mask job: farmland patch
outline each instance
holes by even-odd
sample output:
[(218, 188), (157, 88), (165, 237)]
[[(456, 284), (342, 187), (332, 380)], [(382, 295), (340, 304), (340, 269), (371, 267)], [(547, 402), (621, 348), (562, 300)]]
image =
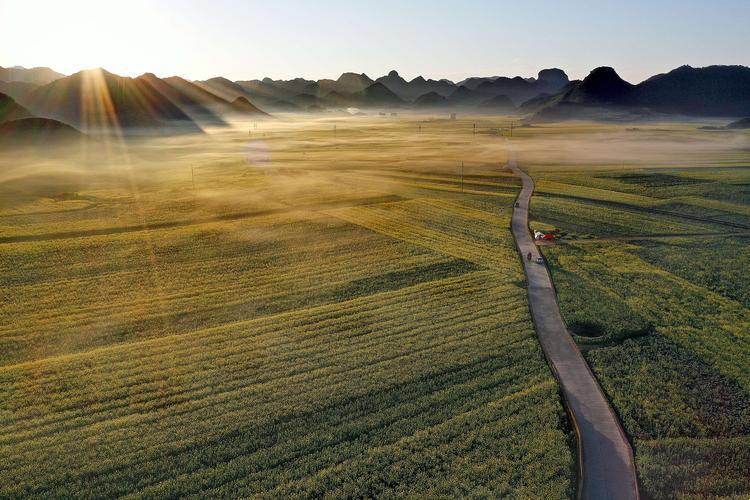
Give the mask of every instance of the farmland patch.
[(662, 173), (647, 173), (626, 173), (609, 176), (609, 178), (613, 178), (628, 184), (635, 184), (650, 187), (669, 187), (683, 185), (707, 183), (712, 181), (698, 178)]

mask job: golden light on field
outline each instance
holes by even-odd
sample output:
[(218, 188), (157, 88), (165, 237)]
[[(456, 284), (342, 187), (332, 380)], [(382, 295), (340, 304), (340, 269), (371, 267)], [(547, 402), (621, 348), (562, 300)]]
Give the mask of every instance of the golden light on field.
[[(6, 400), (11, 402), (0, 453), (18, 457), (0, 477), (0, 497), (33, 490), (58, 497), (95, 490), (106, 496), (133, 493), (133, 483), (143, 495), (286, 496), (300, 491), (322, 497), (327, 474), (350, 493), (364, 476), (389, 483), (393, 475), (391, 457), (404, 458), (423, 470), (436, 460), (460, 462), (439, 486), (497, 488), (498, 495), (567, 497), (576, 478), (558, 389), (540, 350), (528, 312), (524, 276), (509, 227), (519, 180), (504, 167), (510, 145), (538, 188), (531, 204), (532, 229), (565, 231), (568, 243), (543, 249), (552, 264), (568, 274), (555, 280), (563, 311), (573, 328), (603, 318), (606, 337), (649, 330), (652, 320), (664, 335), (702, 353), (746, 388), (748, 350), (732, 341), (746, 335), (748, 314), (736, 301), (702, 287), (686, 267), (660, 264), (654, 257), (703, 254), (703, 266), (721, 256), (740, 277), (748, 247), (729, 243), (723, 223), (745, 224), (750, 210), (743, 202), (749, 174), (747, 134), (702, 131), (682, 122), (644, 125), (633, 131), (619, 124), (548, 124), (516, 129), (512, 140), (499, 132), (509, 120), (502, 116), (462, 117), (453, 121), (442, 115), (350, 116), (323, 113), (238, 122), (200, 134), (97, 137), (83, 157), (64, 151), (0, 156), (0, 360)], [(113, 123), (111, 95), (101, 90), (103, 74), (94, 72), (86, 83), (96, 97), (82, 107), (95, 123)], [(654, 438), (635, 442), (640, 453), (670, 463), (673, 445), (656, 432)], [(609, 390), (620, 390), (607, 375), (635, 355), (592, 363)], [(626, 364), (626, 392), (654, 385)], [(726, 386), (712, 374), (700, 390), (721, 397)], [(519, 475), (531, 453), (539, 460), (540, 474)], [(711, 440), (712, 456), (733, 456), (722, 439)], [(672, 375), (657, 364), (669, 356), (659, 355), (650, 369), (655, 380)], [(746, 402), (737, 391), (728, 405), (741, 413)], [(695, 220), (705, 211), (721, 211), (726, 219)], [(681, 416), (669, 410), (655, 417), (666, 424)], [(436, 491), (427, 479), (415, 483), (429, 496)], [(660, 470), (645, 463), (640, 472), (652, 479)], [(205, 464), (211, 472), (183, 468), (186, 462)], [(674, 235), (701, 234), (710, 239), (687, 241)], [(682, 406), (686, 423), (702, 418)], [(475, 436), (501, 445), (476, 447)], [(635, 401), (652, 401), (654, 393), (643, 391)], [(628, 350), (648, 334), (616, 347)], [(690, 304), (710, 304), (710, 315)], [(691, 219), (673, 215), (687, 206)], [(112, 470), (128, 470), (128, 482)], [(701, 452), (703, 441), (686, 445)]]
[(636, 8), (625, 2), (534, 2), (467, 0), (458, 11), (438, 2), (258, 0), (0, 0), (0, 458), (0, 498), (603, 498), (750, 498), (750, 279), (750, 113), (748, 55), (750, 0), (725, 0), (720, 7), (699, 0), (653, 2)]

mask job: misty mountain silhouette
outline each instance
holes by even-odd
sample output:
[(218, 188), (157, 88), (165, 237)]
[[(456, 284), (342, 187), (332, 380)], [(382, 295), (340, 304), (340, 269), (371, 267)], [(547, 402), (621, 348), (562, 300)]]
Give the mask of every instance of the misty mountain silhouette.
[(447, 80), (442, 80), (426, 79), (421, 76), (417, 76), (408, 83), (408, 89), (402, 97), (406, 99), (415, 99), (420, 96), (430, 92), (435, 92), (445, 97), (449, 96), (457, 87), (454, 83)]
[(667, 73), (654, 76), (636, 86), (636, 99), (639, 105), (661, 112), (710, 116), (750, 116), (750, 68), (742, 66), (711, 66), (700, 68), (693, 68), (689, 66), (682, 66)]
[(485, 111), (492, 112), (509, 113), (515, 111), (516, 107), (509, 97), (504, 95), (496, 95), (485, 101), (480, 104), (480, 108)]
[(263, 83), (274, 85), (282, 89), (289, 91), (291, 95), (303, 94), (316, 95), (319, 93), (320, 86), (317, 81), (304, 79), (305, 78), (296, 78), (287, 81), (281, 80), (274, 81), (269, 78), (264, 78)]
[(446, 97), (452, 93), (455, 89), (455, 85), (446, 80), (427, 80), (420, 76), (408, 81), (401, 77), (396, 70), (392, 70), (385, 76), (378, 78), (376, 81), (384, 85), (398, 96), (405, 101), (416, 101), (420, 96), (434, 92), (439, 95)]
[(0, 67), (0, 80), (7, 82), (21, 82), (32, 83), (38, 85), (45, 85), (65, 76), (46, 67), (26, 68), (18, 66), (11, 68), (6, 68)]
[(472, 90), (473, 90), (481, 84), (486, 82), (490, 82), (500, 78), (500, 76), (494, 76), (492, 77), (470, 77), (458, 82), (456, 85), (459, 86), (464, 86)]
[(137, 79), (151, 85), (157, 92), (169, 100), (194, 121), (204, 124), (213, 125), (225, 125), (226, 123), (212, 107), (229, 106), (227, 102), (215, 95), (179, 77), (171, 77), (167, 79), (160, 79), (150, 73), (139, 76)]
[(562, 69), (555, 68), (539, 70), (537, 81), (546, 86), (559, 89), (568, 84), (570, 80), (567, 75)]
[(455, 107), (466, 106), (474, 106), (487, 99), (492, 94), (473, 90), (466, 86), (462, 85), (455, 89), (448, 97), (448, 104)]
[[(548, 86), (537, 83), (537, 81), (530, 81), (520, 77), (509, 78), (501, 77), (496, 79), (484, 81), (472, 88), (477, 92), (486, 96), (499, 95), (505, 95), (518, 103), (522, 102), (543, 92), (549, 90)], [(553, 91), (557, 91), (562, 85), (553, 88)]]
[(230, 110), (238, 113), (258, 116), (259, 115), (267, 115), (267, 113), (263, 112), (250, 102), (247, 98), (243, 96), (238, 96), (231, 104)]
[(21, 146), (44, 144), (48, 145), (55, 142), (61, 142), (85, 138), (84, 134), (72, 127), (56, 120), (46, 118), (32, 117), (4, 122), (0, 124), (0, 142), (6, 145)]
[(444, 107), (449, 105), (447, 98), (440, 94), (434, 91), (422, 95), (418, 97), (414, 103), (415, 106), (421, 108)]
[(352, 94), (364, 91), (364, 90), (375, 82), (364, 73), (358, 74), (351, 72), (345, 72), (336, 80), (330, 80), (324, 79), (318, 81), (321, 92), (326, 94), (333, 91), (343, 95), (348, 94)]
[[(253, 103), (256, 97), (244, 87), (237, 82), (233, 82), (223, 77), (215, 77), (208, 80), (192, 82), (197, 86), (232, 104), (232, 110), (236, 112), (243, 112), (247, 114), (266, 115), (266, 113), (257, 108)], [(235, 101), (241, 97), (246, 100), (252, 107), (243, 106), (242, 101), (234, 105)]]
[(32, 91), (25, 102), (33, 113), (39, 116), (53, 118), (84, 130), (106, 130), (135, 127), (142, 128), (155, 128), (174, 127), (184, 131), (200, 131), (199, 127), (176, 105), (163, 95), (147, 80), (122, 77), (100, 69), (82, 71), (70, 76), (61, 78)]
[(526, 79), (519, 76), (515, 77), (474, 77), (466, 79), (458, 84), (483, 94), (486, 100), (495, 95), (505, 95), (517, 105), (542, 93), (558, 93), (569, 81), (568, 77), (562, 70), (555, 68), (540, 70), (538, 77)]
[(690, 116), (741, 116), (750, 114), (750, 68), (739, 66), (712, 66), (701, 68), (683, 66), (664, 74), (656, 75), (636, 85), (624, 81), (611, 67), (596, 68), (583, 80), (569, 86), (560, 93), (542, 99), (538, 97), (523, 104), (521, 109), (531, 111), (535, 106), (537, 110), (536, 119), (558, 119), (583, 116), (596, 117), (596, 113), (611, 111), (642, 114), (657, 113), (678, 114)]
[(360, 92), (355, 93), (351, 95), (354, 100), (364, 106), (396, 106), (404, 104), (404, 101), (396, 94), (383, 84), (379, 82), (375, 82)]
[(684, 66), (634, 85), (623, 80), (612, 67), (596, 67), (584, 80), (571, 82), (562, 70), (554, 68), (540, 70), (536, 78), (508, 77), (471, 77), (457, 84), (447, 80), (429, 80), (419, 75), (408, 82), (394, 70), (375, 80), (362, 73), (347, 72), (334, 79), (249, 80), (234, 82), (224, 77), (192, 82), (177, 76), (161, 79), (149, 73), (134, 79), (116, 75), (100, 69), (82, 71), (65, 77), (46, 68), (0, 70), (7, 77), (35, 80), (55, 79), (43, 85), (24, 81), (0, 81), (2, 116), (7, 120), (36, 116), (55, 119), (83, 130), (121, 128), (159, 128), (176, 127), (178, 131), (200, 131), (200, 124), (223, 125), (226, 114), (265, 115), (261, 108), (288, 111), (320, 110), (326, 108), (369, 107), (464, 108), (469, 110), (505, 113), (514, 111), (533, 115), (532, 119), (600, 118), (613, 113), (632, 118), (667, 113), (700, 116), (725, 116), (738, 117), (750, 115), (750, 68), (739, 66), (712, 66), (701, 68)]
[[(540, 71), (537, 78), (526, 79), (519, 77), (512, 78), (498, 77), (468, 79), (472, 86), (454, 84), (449, 80), (433, 80), (418, 76), (408, 82), (395, 69), (373, 81), (368, 75), (351, 72), (344, 73), (336, 79), (323, 79), (316, 81), (299, 78), (288, 80), (273, 80), (269, 78), (232, 82), (224, 79), (220, 84), (221, 96), (227, 98), (240, 92), (233, 84), (239, 85), (251, 101), (266, 109), (281, 111), (290, 111), (331, 107), (373, 107), (413, 105), (421, 108), (437, 106), (473, 107), (498, 95), (505, 95), (517, 104), (542, 92), (557, 93), (569, 80), (562, 70), (552, 68)], [(220, 83), (213, 79), (202, 83), (215, 86)], [(431, 93), (447, 98), (453, 96), (447, 100), (436, 99)], [(466, 88), (456, 93), (461, 86)]]
[(292, 81), (274, 81), (269, 79), (240, 82), (245, 90), (259, 102), (266, 102), (272, 110), (295, 110), (318, 109), (325, 107), (367, 107), (400, 106), (406, 103), (401, 98), (380, 82), (374, 82), (365, 75), (360, 75), (353, 73), (345, 73), (337, 80), (321, 80), (317, 82), (300, 79), (296, 79)]
[(24, 107), (15, 102), (15, 100), (6, 94), (0, 93), (0, 123), (4, 122), (33, 117), (32, 113)]
[(224, 99), (202, 87), (177, 76), (162, 79), (163, 84), (159, 85), (159, 90), (175, 102), (181, 109), (186, 110), (192, 117), (193, 113), (199, 121), (205, 121), (207, 117), (212, 117), (215, 121), (223, 123), (222, 115), (227, 113), (242, 114), (252, 116), (268, 115), (255, 106), (243, 95), (229, 101)]
[(409, 93), (409, 83), (405, 79), (400, 76), (396, 70), (392, 70), (385, 76), (376, 79), (376, 82), (380, 83), (397, 95), (404, 97)]
[(340, 93), (335, 91), (331, 91), (321, 98), (321, 102), (324, 106), (331, 107), (345, 107), (353, 105), (352, 99), (347, 95), (343, 95)]
[(225, 101), (230, 102), (241, 96), (248, 97), (247, 93), (241, 85), (226, 78), (222, 77), (216, 77), (203, 81), (192, 82), (201, 88), (217, 96)]
[(23, 105), (23, 103), (30, 93), (40, 86), (29, 82), (20, 82), (16, 81), (10, 82), (0, 81), (0, 92), (1, 92), (13, 98), (18, 103)]
[(261, 80), (240, 81), (236, 82), (244, 89), (248, 98), (263, 109), (277, 111), (298, 111), (305, 110), (310, 106), (319, 104), (318, 100), (321, 96), (318, 82), (297, 78), (288, 81), (265, 78)]
[(589, 105), (625, 105), (634, 103), (634, 86), (625, 81), (610, 67), (600, 67), (595, 69), (582, 81), (567, 91), (561, 102)]
[(738, 66), (714, 66), (698, 69), (683, 67), (634, 85), (625, 81), (610, 67), (595, 68), (584, 80), (571, 82), (564, 71), (556, 68), (542, 69), (535, 78), (509, 77), (472, 77), (455, 84), (447, 80), (427, 80), (420, 75), (408, 82), (395, 69), (374, 81), (390, 91), (393, 95), (386, 94), (379, 86), (365, 92), (374, 82), (366, 74), (344, 73), (337, 80), (325, 79), (315, 81), (298, 78), (291, 80), (272, 80), (268, 78), (244, 82), (224, 82), (224, 86), (233, 88), (233, 96), (242, 91), (233, 85), (237, 83), (253, 102), (267, 103), (272, 109), (293, 110), (327, 107), (412, 105), (419, 108), (463, 107), (474, 108), (485, 104), (507, 110), (507, 102), (499, 96), (505, 96), (524, 113), (538, 112), (548, 118), (564, 118), (578, 114), (590, 114), (594, 109), (636, 113), (640, 115), (654, 112), (693, 115), (741, 116), (747, 113), (750, 88), (749, 68)]

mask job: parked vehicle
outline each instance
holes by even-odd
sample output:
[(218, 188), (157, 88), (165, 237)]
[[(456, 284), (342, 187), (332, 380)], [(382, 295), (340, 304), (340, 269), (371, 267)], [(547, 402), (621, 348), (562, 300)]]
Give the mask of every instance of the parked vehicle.
[(554, 238), (556, 238), (554, 233), (545, 233), (540, 231), (536, 231), (535, 230), (534, 235), (535, 240), (542, 240), (551, 241), (556, 239)]

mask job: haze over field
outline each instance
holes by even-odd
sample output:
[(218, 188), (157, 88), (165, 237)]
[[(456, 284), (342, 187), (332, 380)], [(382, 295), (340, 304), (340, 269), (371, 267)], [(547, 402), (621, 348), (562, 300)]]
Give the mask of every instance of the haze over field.
[[(4, 444), (4, 454), (17, 457), (2, 481), (4, 494), (98, 492), (101, 496), (132, 492), (132, 487), (101, 467), (107, 463), (130, 469), (131, 459), (141, 460), (136, 479), (145, 493), (208, 492), (221, 496), (263, 491), (282, 496), (292, 488), (314, 493), (332, 489), (303, 475), (310, 468), (350, 486), (342, 477), (358, 473), (386, 495), (394, 474), (387, 461), (398, 455), (420, 469), (439, 443), (447, 443), (442, 460), (472, 461), (485, 472), (473, 476), (461, 465), (444, 482), (402, 480), (414, 491), (449, 492), (456, 486), (501, 494), (549, 492), (553, 497), (572, 496), (574, 462), (565, 443), (573, 438), (554, 385), (537, 345), (524, 300), (524, 284), (507, 226), (518, 182), (504, 167), (509, 151), (540, 180), (532, 225), (564, 231), (593, 267), (602, 240), (732, 232), (748, 213), (746, 186), (750, 151), (747, 132), (698, 130), (694, 125), (668, 122), (637, 126), (593, 123), (548, 124), (509, 130), (504, 116), (452, 120), (439, 116), (318, 116), (288, 114), (270, 121), (237, 121), (204, 134), (95, 140), (0, 155), (0, 211), (5, 325), (2, 368), (10, 377), (3, 405), (12, 405), (10, 431), (24, 436), (16, 445)], [(698, 432), (680, 426), (667, 433), (652, 429), (636, 403), (622, 394), (614, 363), (602, 364), (609, 347), (600, 347), (593, 359), (629, 420), (625, 424), (636, 438), (636, 456), (646, 491), (746, 491), (740, 471), (746, 462), (717, 467), (746, 449), (742, 402), (748, 387), (741, 360), (712, 361), (747, 324), (747, 310), (683, 281), (678, 270), (668, 275), (676, 294), (704, 293), (721, 304), (723, 317), (699, 327), (700, 336), (681, 338), (657, 309), (645, 310), (626, 296), (613, 312), (630, 323), (606, 324), (608, 338), (619, 338), (652, 320), (657, 329), (643, 340), (613, 341), (628, 356), (644, 348), (643, 370), (659, 370), (663, 361), (652, 353), (655, 348), (704, 353), (691, 361), (717, 398), (725, 386), (736, 392), (728, 408), (740, 421)], [(705, 468), (701, 490), (685, 475), (666, 483), (660, 467), (677, 466), (669, 439), (683, 437), (697, 467)], [(157, 415), (164, 429), (155, 429), (146, 421), (103, 433), (94, 432), (96, 419), (133, 418), (134, 411)], [(702, 418), (703, 403), (667, 370), (655, 384), (682, 384), (687, 418)], [(468, 446), (452, 430), (456, 424), (482, 438), (481, 453), (456, 457), (447, 451)], [(566, 290), (562, 303), (570, 318), (587, 325), (589, 312)], [(562, 267), (555, 281), (569, 288), (570, 260), (553, 247), (549, 256)], [(268, 440), (266, 422), (286, 421), (283, 450)], [(253, 457), (224, 470), (226, 460), (236, 457), (234, 432)], [(26, 395), (41, 393), (76, 411), (64, 415)], [(512, 459), (533, 455), (546, 470), (515, 477), (528, 466)], [(103, 438), (114, 444), (82, 455), (77, 443)], [(290, 460), (283, 472), (263, 464), (263, 454)], [(305, 443), (311, 435), (337, 451), (321, 455)], [(658, 426), (680, 425), (682, 415), (658, 414)], [(657, 394), (640, 394), (644, 404), (674, 404)], [(292, 391), (283, 380), (300, 370), (307, 374)], [(605, 247), (624, 263), (633, 247)], [(344, 431), (355, 442), (345, 446), (325, 436)], [(725, 490), (716, 477), (732, 474), (738, 489)], [(181, 464), (195, 459), (210, 465), (211, 474)], [(742, 289), (737, 279), (727, 277), (719, 290)], [(356, 421), (356, 430), (341, 428), (341, 412)], [(318, 416), (314, 424), (298, 413), (299, 405)], [(338, 368), (363, 374), (355, 379), (335, 375)], [(57, 451), (42, 455), (24, 450), (45, 449), (40, 438)], [(187, 449), (168, 438), (176, 426)], [(637, 188), (653, 178), (661, 192)], [(724, 437), (708, 448), (697, 437)], [(408, 419), (395, 428), (387, 412)], [(652, 243), (648, 259), (664, 258)], [(264, 402), (266, 398), (288, 400), (290, 406)], [(255, 470), (259, 483), (240, 480)], [(397, 398), (386, 412), (381, 398)], [(179, 470), (185, 479), (171, 480), (170, 470)], [(227, 417), (205, 414), (204, 404)], [(429, 410), (436, 396), (443, 411)], [(507, 452), (506, 466), (492, 461)], [(258, 352), (257, 335), (269, 344)], [(351, 398), (361, 408), (351, 417)], [(334, 392), (313, 392), (334, 383)], [(34, 435), (25, 430), (33, 414)], [(115, 362), (119, 374), (105, 377)], [(77, 387), (67, 387), (75, 371)], [(64, 418), (78, 422), (68, 430)], [(162, 453), (175, 457), (164, 465)], [(31, 466), (45, 473), (26, 474)]]

